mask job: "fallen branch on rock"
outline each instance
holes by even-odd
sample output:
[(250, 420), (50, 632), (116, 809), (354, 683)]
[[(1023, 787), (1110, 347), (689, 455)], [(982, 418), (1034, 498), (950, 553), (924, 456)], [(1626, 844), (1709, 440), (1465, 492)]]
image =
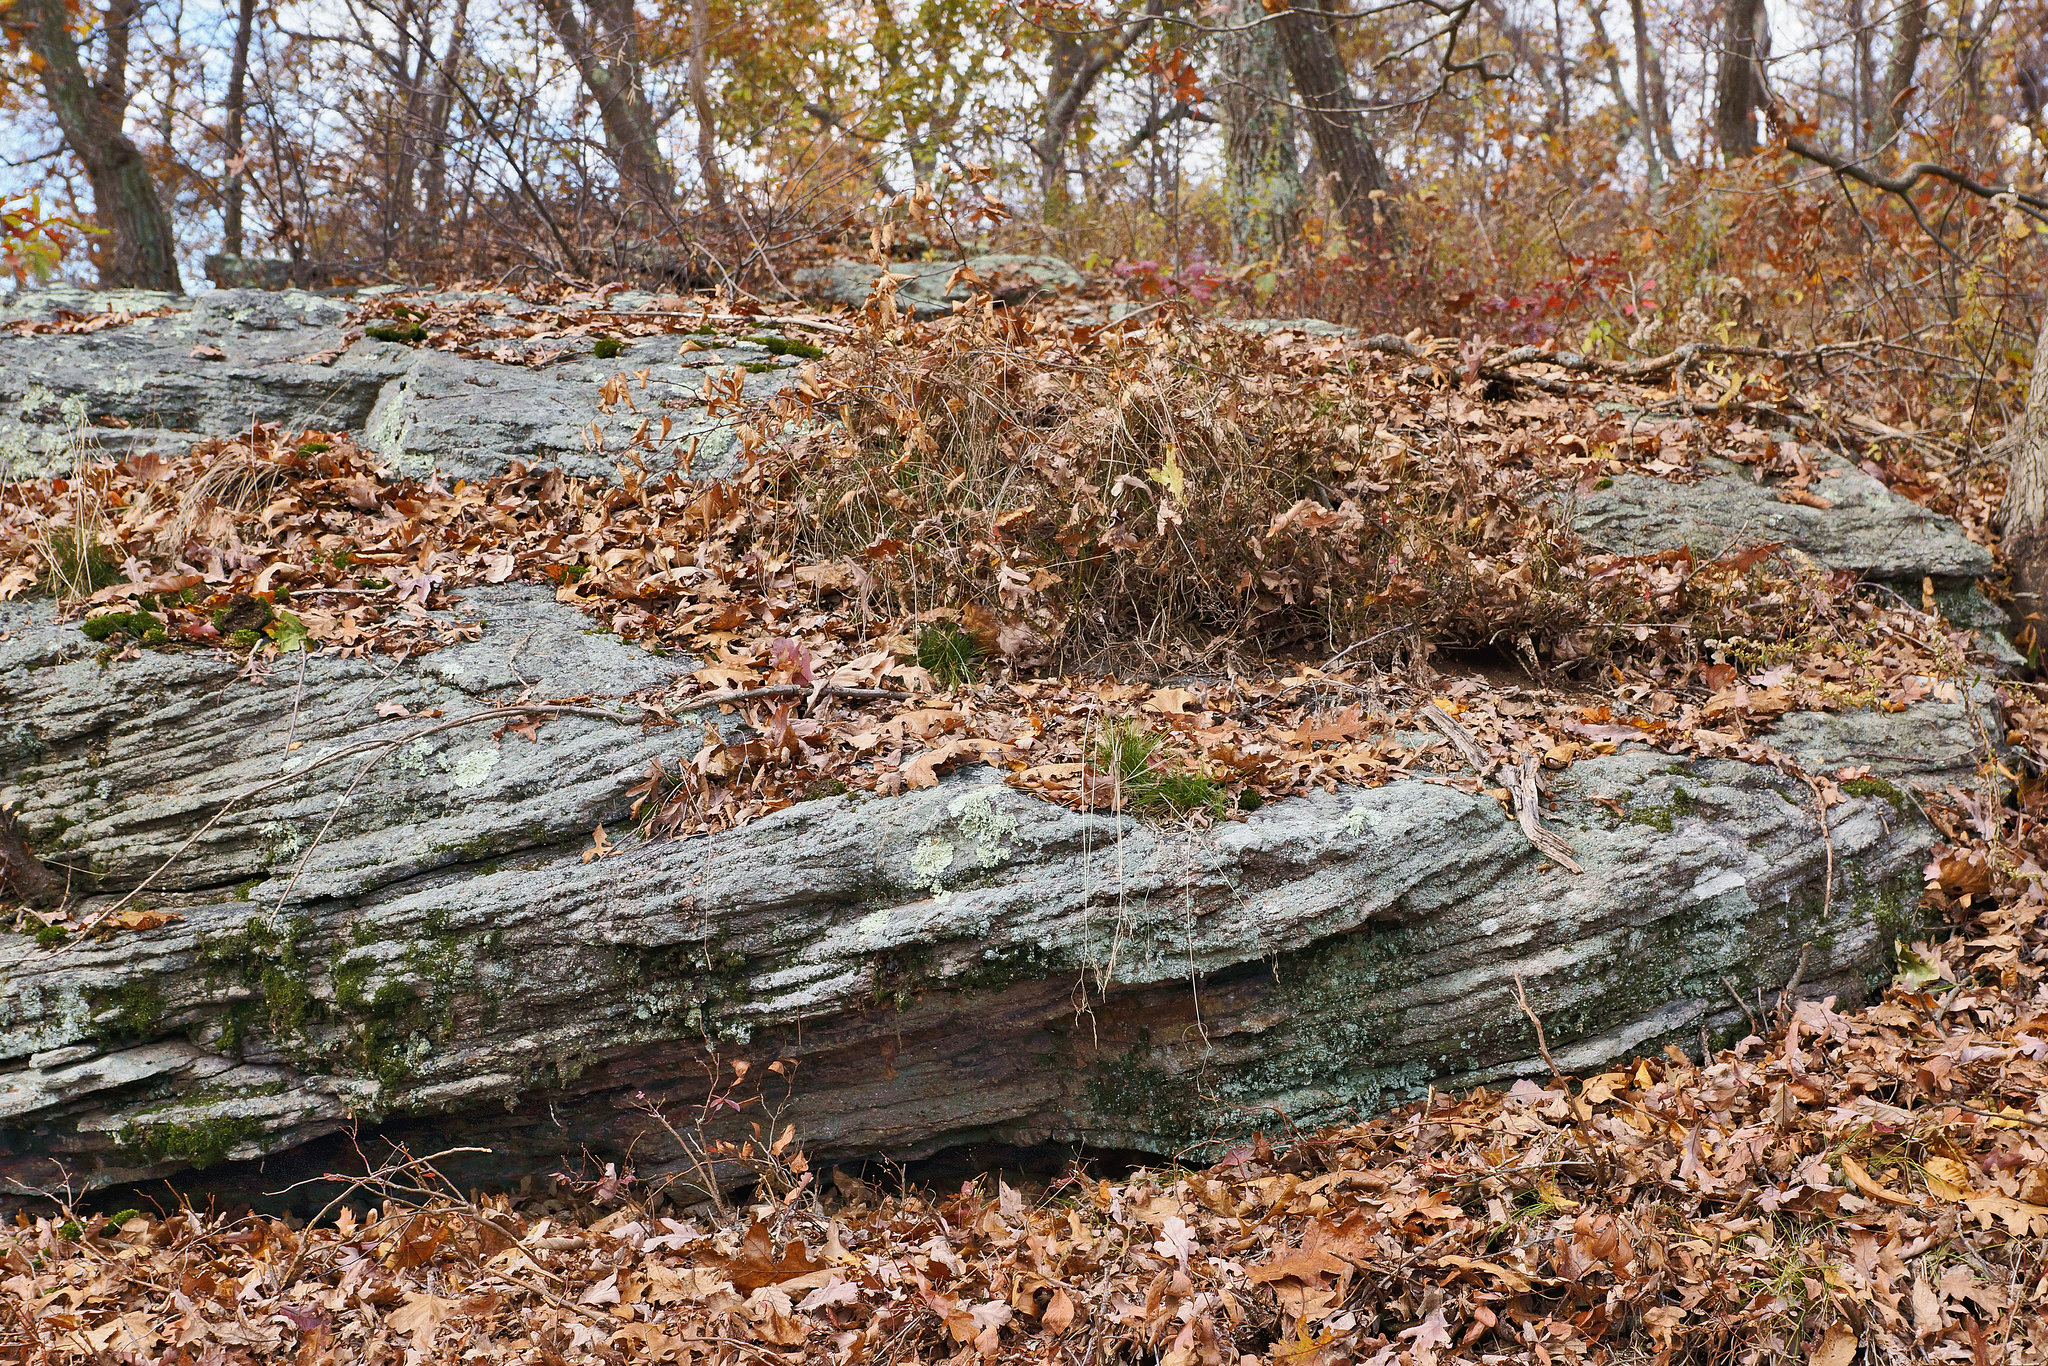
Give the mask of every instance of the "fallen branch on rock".
[(679, 710), (697, 710), (712, 706), (782, 698), (805, 697), (812, 703), (823, 697), (833, 697), (861, 701), (911, 701), (916, 694), (895, 690), (824, 685), (782, 684), (708, 695), (688, 700)]
[(1584, 871), (1575, 859), (1570, 845), (1560, 836), (1541, 825), (1537, 809), (1540, 796), (1537, 774), (1541, 761), (1536, 755), (1524, 756), (1516, 777), (1516, 785), (1513, 790), (1516, 816), (1525, 835), (1535, 848), (1561, 866), (1576, 874)]

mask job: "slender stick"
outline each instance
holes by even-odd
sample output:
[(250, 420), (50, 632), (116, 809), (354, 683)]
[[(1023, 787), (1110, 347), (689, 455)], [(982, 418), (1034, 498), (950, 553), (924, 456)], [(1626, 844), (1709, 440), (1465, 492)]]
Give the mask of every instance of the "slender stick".
[(1512, 974), (1519, 1008), (1534, 1026), (1539, 1054), (1555, 1080), (1564, 1080), (1564, 1075), (1555, 1062), (1548, 1048), (1544, 1025), (1529, 1003), (1520, 973), (1516, 971)]

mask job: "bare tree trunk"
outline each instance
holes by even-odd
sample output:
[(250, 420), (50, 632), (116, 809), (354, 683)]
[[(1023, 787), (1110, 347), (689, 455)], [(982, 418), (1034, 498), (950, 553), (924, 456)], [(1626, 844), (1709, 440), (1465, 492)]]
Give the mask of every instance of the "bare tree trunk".
[[(1898, 13), (1882, 91), (1873, 122), (1873, 144), (1884, 150), (1894, 141), (1903, 125), (1905, 105), (1914, 86), (1926, 30), (1927, 0), (1905, 0)], [(1886, 150), (1887, 159), (1895, 156), (1894, 150)]]
[(697, 158), (710, 209), (717, 216), (724, 217), (727, 211), (723, 181), (717, 162), (715, 117), (708, 89), (708, 70), (710, 39), (710, 0), (690, 0), (690, 48), (688, 77), (689, 91), (698, 128)]
[(1163, 0), (1146, 0), (1143, 10), (1113, 31), (1107, 39), (1089, 47), (1085, 39), (1056, 31), (1052, 36), (1052, 56), (1043, 129), (1031, 149), (1039, 165), (1041, 195), (1051, 201), (1063, 182), (1066, 148), (1082, 108), (1101, 78), (1149, 30), (1163, 12)]
[(1306, 107), (1308, 128), (1324, 173), (1329, 177), (1338, 213), (1354, 243), (1390, 237), (1394, 225), (1390, 213), (1373, 200), (1372, 191), (1387, 192), (1391, 186), (1382, 161), (1367, 134), (1340, 55), (1320, 9), (1289, 8), (1278, 22), (1288, 69), (1301, 104)]
[(1640, 142), (1646, 165), (1647, 183), (1650, 194), (1654, 197), (1661, 188), (1663, 178), (1654, 126), (1656, 109), (1651, 96), (1650, 73), (1651, 58), (1647, 29), (1645, 0), (1630, 0), (1631, 17), (1634, 31), (1635, 54), (1636, 103), (1643, 116), (1639, 121)]
[(1604, 22), (1605, 0), (1585, 0), (1584, 8), (1590, 22), (1608, 80), (1611, 94), (1632, 130), (1639, 118), (1637, 107), (1629, 95), (1618, 59), (1618, 48), (1608, 35)]
[(2018, 609), (2020, 633), (2033, 645), (2048, 647), (2048, 314), (2045, 318), (2033, 361), (2026, 406), (2016, 430), (2006, 433), (2008, 475), (2002, 510), (2004, 547)]
[(139, 7), (138, 0), (112, 0), (104, 16), (106, 51), (97, 78), (84, 71), (63, 0), (18, 0), (9, 28), (19, 26), (30, 49), (40, 59), (43, 90), (67, 144), (83, 168), (93, 192), (95, 218), (109, 235), (95, 253), (102, 286), (181, 291), (170, 221), (141, 152), (123, 130), (129, 97), (126, 72), (130, 29)]
[(1481, 0), (1481, 6), (1486, 16), (1506, 39), (1517, 64), (1518, 72), (1526, 72), (1535, 79), (1545, 98), (1546, 111), (1540, 126), (1545, 133), (1555, 133), (1568, 125), (1568, 90), (1562, 69), (1553, 72), (1552, 66), (1537, 49), (1530, 31), (1518, 23), (1499, 0)]
[(1663, 160), (1667, 165), (1676, 165), (1680, 160), (1673, 136), (1671, 116), (1663, 63), (1655, 45), (1649, 48), (1647, 65), (1649, 80), (1649, 91), (1654, 134)]
[(224, 137), (228, 173), (224, 190), (224, 250), (231, 258), (244, 255), (245, 135), (246, 88), (249, 50), (253, 32), (256, 0), (240, 0), (225, 102), (226, 123)]
[(433, 63), (430, 16), (420, 12), (416, 4), (408, 2), (400, 9), (406, 20), (400, 27), (398, 49), (391, 67), (392, 85), (402, 96), (391, 143), (384, 210), (383, 255), (388, 266), (395, 258), (412, 256), (414, 228), (418, 216), (415, 192), (426, 94), (426, 74)]
[(1223, 35), (1219, 59), (1222, 87), (1218, 101), (1224, 128), (1229, 221), (1234, 245), (1240, 256), (1269, 257), (1279, 251), (1293, 236), (1302, 204), (1302, 184), (1296, 158), (1294, 121), (1288, 103), (1287, 68), (1277, 32), (1257, 0), (1234, 0), (1230, 16), (1231, 30)]
[(1755, 111), (1763, 102), (1761, 62), (1768, 54), (1768, 19), (1764, 0), (1727, 0), (1716, 83), (1716, 135), (1726, 163), (1754, 155), (1758, 148)]
[(662, 206), (673, 201), (673, 177), (660, 151), (656, 120), (643, 83), (636, 19), (631, 0), (604, 0), (587, 4), (591, 21), (587, 25), (575, 10), (574, 0), (538, 0), (556, 36), (576, 64), (584, 84), (595, 101), (611, 155), (624, 181)]
[(1876, 84), (1875, 53), (1871, 21), (1866, 15), (1862, 0), (1850, 0), (1848, 10), (1852, 52), (1851, 141), (1854, 155), (1860, 158), (1868, 153), (1875, 121)]
[(438, 237), (449, 210), (448, 177), (449, 129), (455, 103), (454, 86), (467, 46), (467, 0), (457, 0), (448, 44), (437, 67), (433, 89), (427, 104), (425, 176), (425, 218)]
[(1956, 35), (1950, 46), (1952, 60), (1959, 74), (1963, 98), (1963, 115), (1958, 121), (1964, 132), (1964, 141), (1973, 148), (1972, 162), (1995, 161), (1994, 143), (1998, 135), (1991, 130), (1985, 108), (1984, 54), (2002, 8), (2003, 0), (1988, 0), (1981, 17), (1975, 16), (1972, 0), (1959, 0), (1956, 10)]

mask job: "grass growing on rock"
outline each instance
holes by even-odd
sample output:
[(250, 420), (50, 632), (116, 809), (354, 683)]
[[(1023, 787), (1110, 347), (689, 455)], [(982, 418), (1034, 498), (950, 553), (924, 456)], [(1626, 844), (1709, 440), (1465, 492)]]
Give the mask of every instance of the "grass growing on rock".
[(1093, 762), (1109, 776), (1121, 798), (1116, 806), (1143, 811), (1161, 812), (1178, 817), (1198, 811), (1220, 816), (1230, 805), (1229, 791), (1214, 779), (1186, 765), (1167, 748), (1166, 737), (1147, 729), (1133, 718), (1120, 718), (1108, 724), (1093, 750)]

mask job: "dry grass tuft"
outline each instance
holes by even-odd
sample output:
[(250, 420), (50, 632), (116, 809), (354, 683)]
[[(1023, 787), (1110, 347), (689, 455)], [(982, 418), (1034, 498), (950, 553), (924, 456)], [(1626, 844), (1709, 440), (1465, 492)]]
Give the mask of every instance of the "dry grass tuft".
[(1131, 336), (986, 310), (921, 329), (868, 329), (805, 388), (809, 414), (829, 417), (755, 472), (778, 490), (777, 518), (755, 518), (754, 531), (798, 563), (845, 562), (857, 569), (871, 610), (888, 619), (955, 617), (986, 655), (1023, 667), (1084, 671), (1148, 661), (1319, 655), (1371, 641), (1361, 660), (1419, 638), (1454, 648), (1491, 647), (1526, 658), (1586, 658), (1648, 607), (1634, 573), (1603, 573), (1572, 532), (1555, 482), (1464, 431), (1455, 412), (1471, 405), (1455, 387), (1431, 394), (1401, 380), (1394, 364), (1339, 342), (1303, 351), (1227, 326), (1158, 327)]

